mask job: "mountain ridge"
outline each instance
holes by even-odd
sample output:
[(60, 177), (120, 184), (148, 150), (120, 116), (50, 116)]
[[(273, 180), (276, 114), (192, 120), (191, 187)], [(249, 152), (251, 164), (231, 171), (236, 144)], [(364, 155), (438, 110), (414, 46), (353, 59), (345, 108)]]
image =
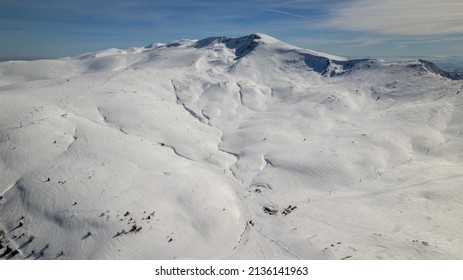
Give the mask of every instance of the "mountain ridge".
[[(227, 48), (234, 51), (236, 61), (249, 54), (261, 45), (270, 45), (273, 51), (282, 52), (295, 53), (303, 57), (307, 66), (322, 75), (331, 76), (342, 74), (347, 72), (357, 64), (361, 64), (366, 68), (365, 63), (376, 63), (383, 62), (385, 60), (364, 58), (362, 59), (350, 59), (296, 47), (280, 41), (272, 37), (262, 33), (257, 33), (235, 38), (222, 36), (208, 38), (200, 40), (188, 40), (186, 39), (165, 44), (159, 43), (152, 44), (143, 48), (135, 47), (129, 48), (125, 50), (115, 48), (54, 60), (15, 61), (1, 62), (6, 70), (0, 74), (8, 76), (8, 72), (14, 72), (17, 76), (26, 75), (22, 80), (30, 80), (30, 76), (35, 76), (39, 79), (52, 78), (56, 76), (44, 76), (41, 64), (51, 62), (55, 63), (54, 67), (60, 75), (68, 72), (60, 64), (73, 61), (73, 68), (85, 67), (82, 61), (89, 60), (96, 60), (85, 68), (75, 74), (79, 75), (85, 72), (93, 72), (117, 70), (137, 63), (144, 60), (144, 58), (140, 58), (133, 60), (128, 60), (124, 57), (131, 56), (136, 56), (163, 48), (178, 47), (183, 46), (197, 48), (212, 48), (216, 45), (222, 44)], [(421, 59), (416, 60), (423, 65), (424, 69), (450, 79), (458, 79), (458, 77), (440, 69), (434, 63)], [(18, 68), (13, 64), (23, 64), (25, 63), (31, 65), (27, 73), (18, 73)], [(15, 81), (19, 81), (22, 77), (17, 77)], [(408, 63), (414, 63), (415, 59)]]

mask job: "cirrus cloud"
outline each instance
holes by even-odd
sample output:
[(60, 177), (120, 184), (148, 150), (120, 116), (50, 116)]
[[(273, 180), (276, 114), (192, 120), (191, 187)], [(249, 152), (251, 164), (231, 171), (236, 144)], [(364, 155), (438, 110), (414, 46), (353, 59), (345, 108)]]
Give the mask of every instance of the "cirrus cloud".
[(443, 0), (439, 1), (431, 0), (390, 0), (386, 1), (372, 0), (359, 0), (354, 2), (351, 2), (334, 9), (331, 18), (325, 22), (326, 26), (353, 31), (366, 31), (383, 33), (387, 34), (410, 35), (440, 35), (463, 34), (463, 1), (459, 0)]

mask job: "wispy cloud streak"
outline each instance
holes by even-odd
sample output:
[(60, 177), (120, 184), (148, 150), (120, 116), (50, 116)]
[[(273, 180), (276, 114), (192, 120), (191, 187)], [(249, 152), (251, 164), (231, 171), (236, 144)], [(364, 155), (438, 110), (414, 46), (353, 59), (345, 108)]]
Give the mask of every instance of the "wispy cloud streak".
[(302, 18), (308, 20), (313, 21), (317, 21), (313, 18), (302, 15), (292, 13), (280, 10), (268, 8), (259, 8), (262, 10), (268, 11), (272, 12), (277, 13), (288, 15), (294, 17)]
[(410, 41), (398, 43), (395, 44), (399, 45), (403, 45), (406, 44), (406, 45), (410, 44), (414, 44), (433, 43), (449, 42), (456, 41), (463, 41), (463, 37), (458, 37), (454, 38), (445, 38), (426, 40), (422, 40), (422, 39), (414, 41)]
[(411, 35), (434, 35), (463, 34), (463, 1), (459, 0), (443, 0), (439, 1), (431, 0), (390, 0), (386, 1), (368, 0), (360, 0), (345, 4), (338, 8), (333, 9), (332, 17), (326, 21), (326, 26), (355, 31), (371, 31), (388, 34)]

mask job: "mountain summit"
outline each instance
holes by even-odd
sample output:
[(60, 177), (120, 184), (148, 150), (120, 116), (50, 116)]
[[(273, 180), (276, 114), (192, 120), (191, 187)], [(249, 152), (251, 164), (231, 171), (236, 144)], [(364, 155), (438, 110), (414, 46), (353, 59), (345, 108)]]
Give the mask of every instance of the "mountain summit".
[(215, 37), (200, 40), (185, 40), (124, 50), (112, 49), (54, 60), (0, 62), (0, 258), (10, 259), (377, 259), (462, 259), (461, 218), (463, 193), (463, 135), (463, 83), (445, 78), (445, 74), (425, 60), (394, 63), (373, 59), (352, 60), (292, 46), (264, 34), (259, 33), (237, 38)]
[(238, 38), (216, 37), (212, 37), (205, 39), (197, 41), (194, 45), (196, 48), (213, 47), (219, 44), (225, 45), (226, 47), (235, 51), (236, 59), (238, 59), (244, 56), (252, 51), (261, 43), (262, 37), (256, 34), (250, 35)]

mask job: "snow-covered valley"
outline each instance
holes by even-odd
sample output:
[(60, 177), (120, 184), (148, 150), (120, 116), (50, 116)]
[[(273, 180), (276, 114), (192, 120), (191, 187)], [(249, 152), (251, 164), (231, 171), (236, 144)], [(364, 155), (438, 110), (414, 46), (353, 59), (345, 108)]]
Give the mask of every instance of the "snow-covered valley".
[(371, 59), (353, 60), (297, 48), (262, 33), (233, 39), (224, 37), (182, 41), (126, 50), (115, 49), (55, 60), (0, 62), (0, 257), (6, 259), (463, 259), (463, 82), (439, 76), (429, 63), (422, 61), (394, 63)]

